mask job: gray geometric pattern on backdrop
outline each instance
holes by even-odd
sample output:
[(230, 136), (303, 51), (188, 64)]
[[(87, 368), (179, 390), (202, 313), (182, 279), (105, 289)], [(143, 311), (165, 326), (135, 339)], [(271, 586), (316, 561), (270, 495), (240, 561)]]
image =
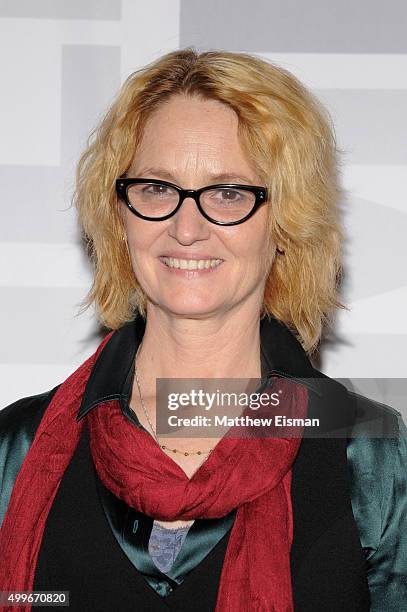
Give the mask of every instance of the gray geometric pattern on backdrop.
[(121, 17), (121, 0), (115, 0), (49, 0), (0, 0), (0, 17), (15, 17), (30, 18), (53, 19), (74, 19), (119, 20)]
[(406, 5), (404, 0), (389, 0), (385, 2), (378, 0), (344, 0), (337, 2), (322, 0), (258, 0), (251, 2), (244, 0), (234, 0), (233, 4), (225, 0), (207, 0), (203, 3), (198, 0), (185, 0), (181, 5), (180, 46), (192, 44), (239, 51), (263, 52), (268, 51), (311, 53), (407, 53), (406, 20)]

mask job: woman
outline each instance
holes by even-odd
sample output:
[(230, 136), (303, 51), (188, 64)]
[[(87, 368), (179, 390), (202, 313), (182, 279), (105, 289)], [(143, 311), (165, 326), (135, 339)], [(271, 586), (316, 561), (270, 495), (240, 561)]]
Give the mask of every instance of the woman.
[[(406, 486), (404, 425), (398, 412), (351, 393), (313, 368), (309, 359), (334, 308), (345, 308), (337, 299), (342, 233), (338, 220), (335, 142), (326, 113), (308, 91), (287, 71), (248, 55), (214, 51), (199, 53), (189, 48), (168, 54), (129, 77), (80, 161), (77, 178), (76, 202), (94, 266), (94, 282), (86, 303), (96, 305), (101, 322), (111, 330), (96, 351), (74, 374), (50, 392), (17, 401), (0, 413), (3, 444), (0, 549), (0, 586), (3, 591), (68, 591), (72, 610), (104, 610), (329, 611), (402, 610), (407, 600)], [(299, 415), (322, 415), (328, 424), (324, 437), (303, 429), (300, 436), (240, 437), (182, 436), (168, 440), (158, 426), (157, 380), (178, 379), (258, 379), (283, 392), (287, 408)], [(351, 436), (363, 412), (394, 432), (388, 439)]]

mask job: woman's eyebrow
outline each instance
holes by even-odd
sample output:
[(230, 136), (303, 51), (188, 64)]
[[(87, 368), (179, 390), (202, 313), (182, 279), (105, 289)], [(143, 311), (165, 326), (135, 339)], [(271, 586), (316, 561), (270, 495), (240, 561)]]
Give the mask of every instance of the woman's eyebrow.
[[(236, 182), (249, 183), (253, 182), (253, 179), (243, 175), (231, 172), (224, 172), (226, 173), (216, 174), (217, 173), (207, 175), (207, 180), (208, 184), (212, 183), (221, 182)], [(147, 167), (136, 173), (141, 176), (155, 175), (159, 177), (172, 182), (177, 183), (176, 177), (169, 171), (159, 167)]]

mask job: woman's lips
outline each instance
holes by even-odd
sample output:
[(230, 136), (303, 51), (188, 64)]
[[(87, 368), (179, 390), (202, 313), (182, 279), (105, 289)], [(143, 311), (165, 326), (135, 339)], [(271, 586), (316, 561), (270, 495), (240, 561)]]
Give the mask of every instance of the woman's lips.
[(222, 264), (224, 260), (218, 259), (181, 259), (169, 257), (159, 257), (160, 261), (167, 271), (180, 275), (190, 277), (198, 276), (216, 271)]

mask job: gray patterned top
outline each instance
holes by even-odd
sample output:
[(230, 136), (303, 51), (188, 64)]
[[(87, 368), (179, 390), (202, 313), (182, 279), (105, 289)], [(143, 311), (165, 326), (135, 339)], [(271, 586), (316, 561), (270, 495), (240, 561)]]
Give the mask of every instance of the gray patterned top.
[(190, 526), (173, 529), (164, 527), (158, 524), (154, 521), (148, 545), (150, 555), (153, 561), (160, 571), (164, 573), (169, 572), (181, 548)]

